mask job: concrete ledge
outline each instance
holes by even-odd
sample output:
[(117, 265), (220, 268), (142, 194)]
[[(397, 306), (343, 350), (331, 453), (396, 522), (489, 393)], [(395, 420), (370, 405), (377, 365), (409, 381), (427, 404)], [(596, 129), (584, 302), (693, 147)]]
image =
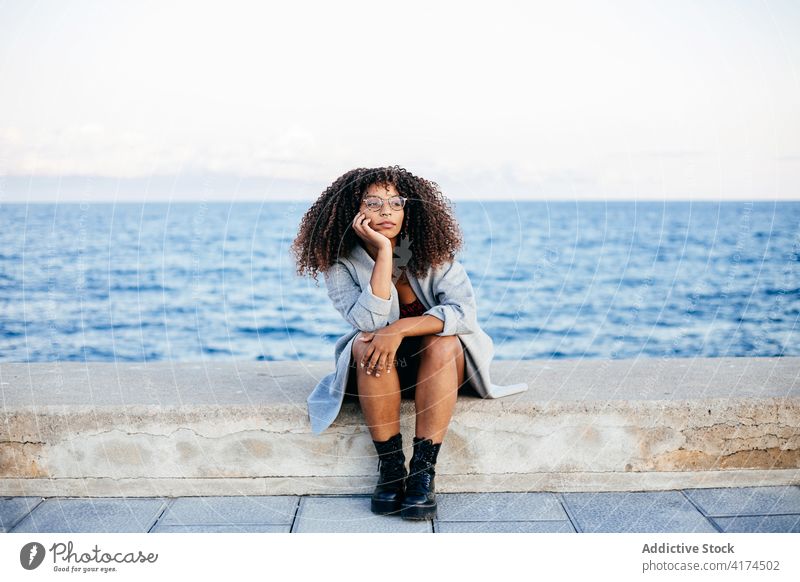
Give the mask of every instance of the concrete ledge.
[[(332, 370), (332, 362), (231, 362), (219, 363), (0, 363), (0, 391), (4, 406), (0, 436), (0, 496), (114, 496), (269, 495), (371, 492), (378, 462), (357, 403), (346, 404), (337, 422), (320, 437), (311, 433), (304, 401), (317, 379)], [(437, 466), (437, 490), (444, 492), (510, 491), (621, 491), (800, 484), (800, 358), (718, 358), (494, 362), (491, 375), (496, 383), (529, 382), (529, 392), (495, 400), (460, 396)], [(414, 403), (403, 401), (401, 425), (409, 451), (414, 422)]]

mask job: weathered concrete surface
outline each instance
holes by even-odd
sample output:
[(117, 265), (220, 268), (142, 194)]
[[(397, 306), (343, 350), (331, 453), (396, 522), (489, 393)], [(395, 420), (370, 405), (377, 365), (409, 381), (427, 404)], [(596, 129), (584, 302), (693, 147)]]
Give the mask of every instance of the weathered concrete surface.
[[(328, 362), (230, 362), (224, 363), (92, 363), (0, 364), (0, 393), (3, 405), (0, 430), (0, 495), (78, 495), (85, 496), (366, 493), (374, 486), (377, 462), (358, 404), (346, 404), (338, 421), (320, 437), (311, 433), (304, 400), (318, 379), (333, 369)], [(437, 466), (437, 489), (443, 492), (656, 490), (694, 487), (800, 484), (800, 358), (721, 358), (494, 362), (492, 379), (499, 384), (528, 380), (528, 392), (495, 400), (460, 396)], [(409, 452), (414, 420), (414, 403), (403, 401), (401, 425)]]

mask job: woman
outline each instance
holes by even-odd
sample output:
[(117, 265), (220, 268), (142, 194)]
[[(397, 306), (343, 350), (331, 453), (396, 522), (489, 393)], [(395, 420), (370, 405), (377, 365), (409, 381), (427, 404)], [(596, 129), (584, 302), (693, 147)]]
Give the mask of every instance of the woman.
[[(321, 379), (308, 398), (308, 410), (313, 432), (319, 434), (336, 419), (346, 394), (358, 399), (379, 458), (379, 480), (372, 497), (372, 511), (381, 514), (398, 513), (405, 519), (429, 519), (436, 516), (434, 475), (438, 454), (451, 419), (458, 392), (469, 387), (481, 397), (496, 398), (523, 391), (528, 384), (501, 386), (490, 383), (489, 366), (494, 354), (492, 339), (478, 326), (473, 289), (465, 270), (454, 256), (462, 245), (459, 227), (437, 184), (415, 176), (398, 166), (371, 169), (359, 168), (346, 173), (331, 184), (303, 217), (298, 236), (292, 246), (300, 275), (324, 273), (328, 294), (334, 306), (353, 329), (335, 342), (336, 371)], [(400, 397), (415, 399), (416, 425), (410, 471), (406, 472), (400, 423)]]

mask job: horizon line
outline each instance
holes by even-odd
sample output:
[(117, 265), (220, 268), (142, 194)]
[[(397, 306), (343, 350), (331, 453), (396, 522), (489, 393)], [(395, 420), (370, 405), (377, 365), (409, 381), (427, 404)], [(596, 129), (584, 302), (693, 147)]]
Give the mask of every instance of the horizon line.
[[(800, 202), (800, 198), (760, 198), (756, 199), (744, 198), (681, 198), (645, 199), (628, 197), (596, 198), (469, 198), (462, 199), (446, 197), (452, 202), (468, 203), (513, 202), (539, 202), (560, 203), (583, 202), (627, 202), (650, 203), (679, 202), (760, 202)], [(143, 199), (139, 200), (124, 199), (120, 200), (91, 200), (70, 198), (66, 199), (40, 200), (4, 200), (0, 195), (0, 205), (7, 204), (141, 204), (197, 204), (201, 203), (212, 204), (247, 203), (314, 203), (318, 198), (299, 199), (295, 198), (248, 199), (187, 199), (183, 198), (172, 200)]]

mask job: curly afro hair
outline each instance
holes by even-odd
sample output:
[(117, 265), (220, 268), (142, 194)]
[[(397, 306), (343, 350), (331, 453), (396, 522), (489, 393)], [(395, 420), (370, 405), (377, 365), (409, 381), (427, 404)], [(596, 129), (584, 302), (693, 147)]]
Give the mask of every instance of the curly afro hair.
[(360, 240), (352, 227), (352, 222), (360, 207), (362, 197), (371, 185), (393, 185), (400, 195), (407, 197), (403, 222), (399, 236), (410, 238), (412, 254), (406, 268), (417, 277), (423, 276), (429, 269), (453, 260), (463, 244), (460, 228), (453, 214), (451, 202), (441, 193), (438, 184), (413, 175), (398, 165), (380, 168), (358, 168), (347, 172), (329, 185), (302, 218), (297, 237), (291, 245), (291, 250), (295, 257), (298, 275), (310, 274), (316, 282), (318, 272), (326, 272), (341, 255), (347, 256)]

